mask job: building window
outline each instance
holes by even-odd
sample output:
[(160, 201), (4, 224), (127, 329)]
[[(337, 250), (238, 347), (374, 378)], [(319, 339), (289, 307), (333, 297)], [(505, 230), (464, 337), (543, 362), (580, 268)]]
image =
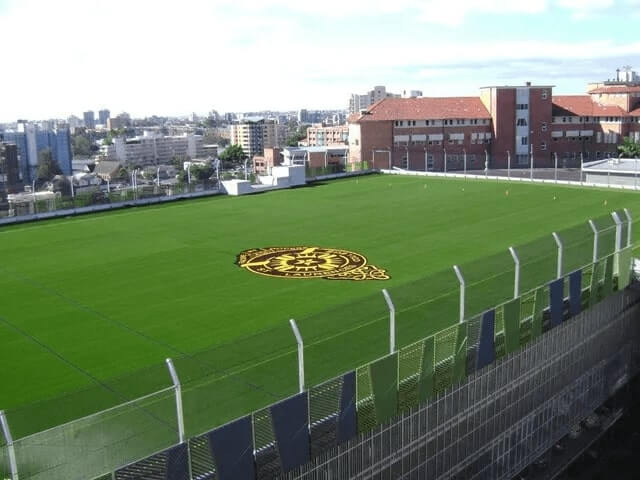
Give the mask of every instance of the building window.
[(516, 104), (516, 109), (519, 110), (528, 110), (528, 104)]
[(541, 126), (541, 130), (542, 132), (546, 132), (547, 130), (547, 123), (545, 122), (543, 122)]
[(546, 142), (541, 142), (540, 147), (541, 150), (545, 150), (547, 149), (547, 145)]
[(527, 124), (526, 119), (522, 118), (518, 118), (516, 124), (518, 126), (527, 126)]
[(545, 90), (543, 90), (541, 96), (542, 100), (547, 100), (548, 96), (548, 92)]
[(528, 137), (521, 137), (521, 145), (526, 146), (524, 145), (528, 145)]

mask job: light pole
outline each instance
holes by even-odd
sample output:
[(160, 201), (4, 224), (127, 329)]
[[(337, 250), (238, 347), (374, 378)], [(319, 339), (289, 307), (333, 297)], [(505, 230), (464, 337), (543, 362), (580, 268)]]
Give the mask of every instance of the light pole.
[(485, 149), (484, 148), (485, 158), (485, 178), (489, 177), (488, 176), (489, 160), (489, 158), (488, 151)]
[(33, 209), (34, 213), (37, 213), (37, 207), (35, 191), (35, 178), (32, 182), (32, 193), (33, 205)]
[(531, 145), (530, 148), (530, 180), (533, 180), (533, 169), (534, 165), (533, 149), (533, 145)]
[(424, 154), (425, 168), (425, 172), (429, 171), (428, 170), (428, 152), (426, 146), (424, 149)]
[(443, 148), (444, 156), (444, 172), (446, 175), (447, 171), (447, 155), (446, 148)]
[(410, 170), (409, 165), (409, 149), (407, 144), (406, 149), (406, 169), (407, 171)]
[(508, 180), (510, 180), (510, 175), (511, 163), (511, 159), (510, 152), (511, 151), (507, 150), (507, 154), (508, 158), (507, 157), (508, 163), (508, 169), (507, 167), (508, 173)]
[(464, 177), (466, 180), (467, 166), (467, 156), (466, 149), (463, 148), (463, 161)]

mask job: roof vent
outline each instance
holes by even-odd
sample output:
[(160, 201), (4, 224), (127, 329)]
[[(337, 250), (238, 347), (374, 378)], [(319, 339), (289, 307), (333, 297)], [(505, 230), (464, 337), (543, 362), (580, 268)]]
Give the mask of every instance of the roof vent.
[(531, 82), (529, 81), (527, 81), (526, 84), (527, 87), (530, 87), (531, 86)]

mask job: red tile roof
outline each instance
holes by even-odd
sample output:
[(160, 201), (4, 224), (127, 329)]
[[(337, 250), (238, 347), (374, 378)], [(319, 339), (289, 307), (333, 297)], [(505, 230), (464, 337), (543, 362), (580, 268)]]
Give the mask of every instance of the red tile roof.
[(630, 116), (640, 116), (640, 107), (634, 110), (629, 113)]
[(589, 94), (610, 93), (640, 93), (640, 86), (632, 86), (618, 85), (616, 86), (605, 86), (599, 87), (588, 92)]
[(571, 115), (582, 116), (627, 116), (627, 114), (621, 107), (615, 106), (605, 106), (598, 103), (593, 100), (590, 95), (570, 95), (566, 96), (553, 96), (553, 116)]
[(479, 97), (423, 97), (421, 98), (386, 98), (369, 107), (366, 114), (357, 116), (357, 122), (374, 121), (413, 120), (438, 119), (491, 119), (490, 115)]

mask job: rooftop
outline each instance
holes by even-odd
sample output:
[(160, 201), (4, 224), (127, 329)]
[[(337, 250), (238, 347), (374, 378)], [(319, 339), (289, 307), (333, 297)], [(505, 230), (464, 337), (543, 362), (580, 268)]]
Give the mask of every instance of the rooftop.
[(627, 114), (620, 106), (605, 106), (593, 101), (590, 95), (563, 95), (559, 96), (553, 96), (553, 116), (561, 116), (565, 115), (570, 116), (574, 115), (581, 116), (627, 116)]
[(367, 113), (360, 115), (353, 120), (358, 122), (375, 121), (440, 119), (458, 119), (465, 118), (490, 119), (490, 114), (479, 97), (422, 97), (420, 98), (386, 98), (374, 104), (367, 109)]
[(589, 91), (588, 94), (598, 94), (605, 93), (609, 94), (614, 93), (640, 93), (640, 85), (613, 85), (609, 86), (602, 86)]

